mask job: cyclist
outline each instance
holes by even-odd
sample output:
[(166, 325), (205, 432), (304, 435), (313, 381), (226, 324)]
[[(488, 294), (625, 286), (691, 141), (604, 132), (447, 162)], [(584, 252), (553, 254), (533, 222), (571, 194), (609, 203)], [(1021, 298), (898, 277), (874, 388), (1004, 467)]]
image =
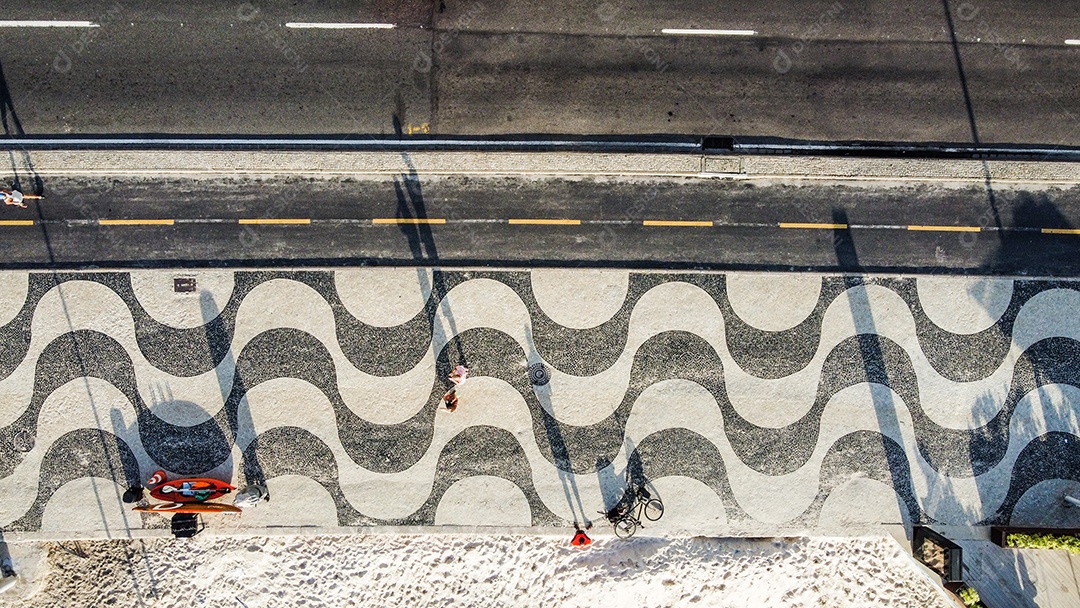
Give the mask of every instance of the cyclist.
[(609, 509), (601, 512), (611, 523), (615, 523), (629, 513), (630, 509), (630, 506), (625, 499), (619, 501), (616, 505)]
[(15, 189), (9, 190), (0, 190), (0, 192), (3, 196), (4, 202), (7, 205), (14, 205), (22, 208), (26, 208), (24, 201), (23, 203), (24, 196), (20, 191)]

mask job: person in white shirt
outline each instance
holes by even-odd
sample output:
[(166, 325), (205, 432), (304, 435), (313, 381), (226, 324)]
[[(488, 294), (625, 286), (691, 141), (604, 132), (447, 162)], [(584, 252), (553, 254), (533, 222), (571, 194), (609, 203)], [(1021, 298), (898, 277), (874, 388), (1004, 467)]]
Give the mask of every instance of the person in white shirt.
[(0, 190), (0, 194), (2, 194), (6, 205), (14, 205), (23, 208), (27, 208), (23, 201), (24, 197), (22, 193), (18, 190), (12, 190)]
[(456, 385), (461, 385), (465, 383), (469, 372), (469, 369), (463, 365), (457, 365), (449, 376), (448, 378)]

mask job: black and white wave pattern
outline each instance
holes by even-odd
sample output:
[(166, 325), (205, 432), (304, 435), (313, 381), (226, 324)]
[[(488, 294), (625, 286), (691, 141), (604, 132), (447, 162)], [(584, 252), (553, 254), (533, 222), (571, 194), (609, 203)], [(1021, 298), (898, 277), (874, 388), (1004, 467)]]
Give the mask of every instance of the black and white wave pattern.
[[(614, 502), (627, 476), (649, 483), (669, 507), (665, 525), (779, 532), (893, 519), (954, 524), (1008, 522), (1027, 492), (1045, 480), (1080, 480), (1080, 282), (1064, 281), (596, 271), (469, 271), (368, 269), (341, 271), (199, 271), (196, 294), (175, 294), (170, 272), (5, 273), (0, 279), (0, 523), (8, 531), (159, 526), (158, 517), (133, 518), (118, 497), (160, 467), (173, 475), (209, 475), (269, 483), (275, 501), (244, 524), (337, 526), (463, 524), (567, 525)], [(438, 412), (450, 369), (461, 362), (472, 368), (455, 414)], [(532, 386), (526, 367), (542, 362), (552, 374), (549, 384)]]

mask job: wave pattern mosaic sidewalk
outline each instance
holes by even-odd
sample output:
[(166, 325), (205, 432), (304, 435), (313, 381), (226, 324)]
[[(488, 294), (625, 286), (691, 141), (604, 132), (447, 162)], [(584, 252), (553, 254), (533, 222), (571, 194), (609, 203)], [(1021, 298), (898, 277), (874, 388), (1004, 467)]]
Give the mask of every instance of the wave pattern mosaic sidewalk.
[[(614, 503), (629, 477), (648, 484), (666, 503), (665, 517), (648, 528), (666, 533), (767, 534), (858, 531), (880, 523), (913, 522), (965, 525), (1009, 522), (1025, 502), (1065, 480), (1080, 481), (1080, 281), (603, 271), (598, 270), (458, 271), (422, 269), (357, 270), (38, 273), (0, 273), (0, 526), (5, 530), (122, 534), (125, 529), (166, 526), (163, 517), (133, 514), (120, 496), (160, 467), (175, 476), (215, 476), (243, 484), (265, 480), (274, 500), (231, 523), (242, 527), (418, 525), (568, 526)], [(439, 411), (449, 372), (458, 363), (472, 369), (455, 413)], [(175, 293), (176, 277), (195, 278), (195, 292)], [(547, 375), (529, 375), (541, 363)]]

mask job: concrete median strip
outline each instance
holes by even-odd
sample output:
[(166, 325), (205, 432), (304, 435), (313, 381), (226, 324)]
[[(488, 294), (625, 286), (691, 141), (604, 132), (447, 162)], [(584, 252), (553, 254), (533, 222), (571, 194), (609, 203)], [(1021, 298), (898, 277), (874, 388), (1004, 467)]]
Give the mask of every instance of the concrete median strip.
[(648, 177), (661, 176), (742, 179), (803, 179), (857, 181), (910, 181), (1042, 184), (1080, 184), (1080, 163), (1072, 162), (934, 159), (902, 159), (761, 155), (714, 155), (694, 153), (553, 152), (373, 151), (252, 151), (69, 150), (25, 152), (22, 170), (40, 175), (265, 175), (292, 174), (328, 176), (383, 177), (396, 174), (506, 176), (526, 175), (563, 177), (612, 176)]

